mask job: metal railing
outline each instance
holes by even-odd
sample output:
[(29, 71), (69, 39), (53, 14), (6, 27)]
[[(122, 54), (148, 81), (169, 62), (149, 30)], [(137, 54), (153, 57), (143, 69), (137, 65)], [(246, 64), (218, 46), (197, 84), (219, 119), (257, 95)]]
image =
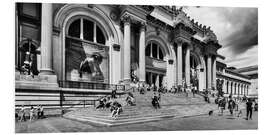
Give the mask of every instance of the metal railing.
[(90, 89), (107, 90), (123, 90), (123, 91), (125, 90), (125, 86), (124, 85), (114, 84), (101, 83), (91, 82), (84, 82), (74, 81), (70, 81), (64, 80), (66, 81), (59, 81), (59, 86), (63, 88), (73, 88), (86, 89)]

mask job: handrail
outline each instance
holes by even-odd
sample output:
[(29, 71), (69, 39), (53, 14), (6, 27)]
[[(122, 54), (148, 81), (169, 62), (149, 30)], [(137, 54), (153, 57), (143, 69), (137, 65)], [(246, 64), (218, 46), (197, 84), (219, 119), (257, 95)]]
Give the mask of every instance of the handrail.
[(114, 84), (103, 83), (91, 82), (86, 82), (74, 81), (70, 81), (66, 80), (64, 81), (62, 80), (57, 82), (59, 82), (59, 87), (66, 88), (74, 88), (87, 89), (91, 89), (108, 90), (123, 90), (123, 91), (125, 90), (125, 86), (124, 85)]

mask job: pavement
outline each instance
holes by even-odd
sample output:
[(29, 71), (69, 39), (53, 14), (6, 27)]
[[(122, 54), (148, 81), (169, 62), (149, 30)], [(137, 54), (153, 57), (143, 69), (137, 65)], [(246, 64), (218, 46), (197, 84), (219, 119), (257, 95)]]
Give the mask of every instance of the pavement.
[(176, 117), (162, 120), (162, 121), (149, 122), (111, 127), (92, 124), (66, 119), (62, 117), (50, 117), (43, 119), (39, 120), (35, 120), (31, 122), (28, 121), (24, 122), (15, 122), (15, 129), (16, 133), (46, 133), (69, 132), (113, 132), (136, 131), (174, 131), (197, 130), (254, 130), (258, 129), (258, 112), (254, 112), (252, 120), (245, 120), (245, 110), (242, 110), (243, 114), (239, 117), (235, 116), (230, 116), (227, 110), (222, 117), (215, 113), (211, 116), (205, 115), (185, 117)]

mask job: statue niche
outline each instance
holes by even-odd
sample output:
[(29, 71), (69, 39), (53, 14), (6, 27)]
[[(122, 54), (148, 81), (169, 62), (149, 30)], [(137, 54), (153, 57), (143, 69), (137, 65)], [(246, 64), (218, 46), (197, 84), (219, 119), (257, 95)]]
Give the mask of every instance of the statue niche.
[(96, 52), (91, 55), (91, 57), (88, 57), (80, 63), (79, 71), (79, 75), (81, 79), (83, 75), (84, 72), (85, 74), (85, 72), (89, 74), (90, 74), (90, 81), (104, 81), (104, 76), (101, 70), (100, 65), (102, 63), (103, 57), (101, 54)]

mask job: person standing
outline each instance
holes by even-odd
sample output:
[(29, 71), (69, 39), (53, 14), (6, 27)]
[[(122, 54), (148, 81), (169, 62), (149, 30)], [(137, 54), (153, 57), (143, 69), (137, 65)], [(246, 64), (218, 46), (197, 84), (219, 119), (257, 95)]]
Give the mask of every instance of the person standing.
[(44, 109), (42, 105), (41, 104), (39, 110), (40, 108), (39, 112), (40, 110), (40, 118), (44, 118)]
[(30, 117), (29, 121), (31, 122), (34, 118), (34, 116), (35, 110), (33, 106), (31, 106), (30, 111), (29, 113)]
[(228, 108), (230, 112), (231, 115), (233, 115), (233, 111), (235, 107), (235, 103), (233, 99), (232, 98), (231, 96), (230, 99), (228, 102)]
[(252, 112), (253, 106), (252, 108), (253, 103), (249, 97), (246, 103), (246, 120), (250, 119), (251, 121), (252, 119)]
[(23, 104), (20, 110), (20, 122), (27, 120), (25, 118), (25, 108)]

